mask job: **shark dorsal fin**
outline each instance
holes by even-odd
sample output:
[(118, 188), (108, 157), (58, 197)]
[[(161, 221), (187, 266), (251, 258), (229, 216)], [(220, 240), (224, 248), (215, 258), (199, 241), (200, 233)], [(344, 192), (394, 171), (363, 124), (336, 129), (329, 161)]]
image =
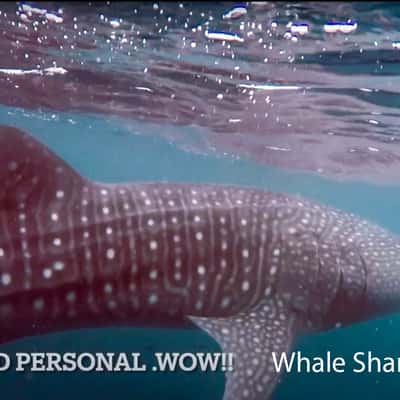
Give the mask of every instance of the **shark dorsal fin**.
[(60, 196), (67, 192), (75, 185), (83, 184), (84, 179), (46, 146), (38, 141), (30, 135), (14, 127), (1, 125), (0, 130), (0, 178), (2, 185), (0, 192), (0, 206), (2, 210), (15, 208), (19, 202), (34, 205), (44, 193), (47, 187), (57, 190)]

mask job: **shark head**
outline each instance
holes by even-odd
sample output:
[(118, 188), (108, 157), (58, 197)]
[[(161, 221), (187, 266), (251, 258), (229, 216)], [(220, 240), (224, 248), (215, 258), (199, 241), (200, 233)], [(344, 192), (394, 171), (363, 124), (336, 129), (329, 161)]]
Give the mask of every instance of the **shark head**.
[(147, 324), (156, 321), (167, 327), (186, 320), (209, 333), (226, 353), (234, 353), (234, 371), (227, 371), (224, 400), (264, 400), (271, 395), (279, 379), (279, 373), (274, 366), (271, 354), (287, 352), (299, 333), (326, 329), (399, 310), (400, 303), (400, 242), (393, 234), (353, 215), (294, 196), (235, 186), (161, 183), (136, 183), (104, 184), (88, 181), (32, 136), (12, 127), (0, 126), (0, 176), (2, 184), (0, 191), (0, 339), (4, 341), (45, 332), (94, 326)]
[[(324, 330), (335, 328), (400, 311), (400, 240), (398, 236), (353, 214), (341, 212), (336, 209), (302, 199), (292, 199), (287, 202), (296, 205), (305, 212), (300, 212), (297, 221), (291, 220), (293, 229), (302, 234), (282, 241), (281, 252), (293, 242), (298, 249), (293, 258), (282, 262), (281, 266), (287, 263), (292, 267), (287, 268), (290, 273), (285, 275), (281, 292), (289, 301), (290, 307), (296, 310), (299, 320), (299, 329), (306, 332)], [(307, 276), (309, 280), (296, 278), (295, 282), (287, 279), (292, 273), (293, 266), (303, 276)], [(290, 207), (287, 203), (284, 207)]]
[(400, 241), (397, 236), (378, 226), (354, 217), (353, 234), (347, 238), (348, 243), (346, 253), (349, 257), (354, 255), (354, 259), (349, 260), (342, 268), (340, 285), (338, 287), (336, 298), (332, 303), (326, 320), (330, 322), (336, 321), (345, 324), (351, 323), (400, 311)]

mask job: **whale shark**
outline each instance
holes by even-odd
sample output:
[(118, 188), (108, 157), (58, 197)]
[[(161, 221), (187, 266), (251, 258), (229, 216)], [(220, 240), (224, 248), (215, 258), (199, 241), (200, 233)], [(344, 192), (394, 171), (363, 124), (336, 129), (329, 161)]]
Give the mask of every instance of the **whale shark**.
[(0, 126), (0, 189), (0, 342), (49, 332), (90, 327), (149, 324), (156, 323), (167, 327), (184, 320), (207, 332), (223, 350), (234, 354), (234, 369), (226, 371), (223, 400), (254, 400), (270, 398), (280, 378), (274, 367), (272, 353), (287, 352), (299, 334), (325, 330), (396, 311), (400, 302), (400, 240), (392, 233), (355, 215), (296, 196), (253, 188), (228, 185), (171, 183), (98, 183), (83, 177), (46, 146), (29, 134), (11, 126)]

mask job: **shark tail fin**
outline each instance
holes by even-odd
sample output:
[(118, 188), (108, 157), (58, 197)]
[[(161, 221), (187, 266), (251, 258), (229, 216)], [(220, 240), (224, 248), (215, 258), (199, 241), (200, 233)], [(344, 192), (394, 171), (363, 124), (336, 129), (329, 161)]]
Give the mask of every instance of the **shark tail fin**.
[(62, 196), (63, 192), (67, 192), (73, 185), (82, 184), (84, 179), (46, 146), (38, 141), (30, 135), (14, 127), (2, 125), (0, 125), (0, 181), (2, 185), (0, 189), (0, 210), (13, 209), (21, 202), (34, 205), (45, 192), (44, 188), (60, 188), (59, 195)]
[(278, 361), (282, 353), (289, 351), (294, 337), (295, 316), (278, 300), (270, 299), (258, 305), (253, 309), (236, 316), (228, 318), (189, 317), (191, 321), (200, 328), (204, 330), (218, 342), (224, 352), (233, 353), (234, 364), (233, 371), (226, 372), (226, 382), (223, 400), (267, 400), (271, 395), (279, 379), (279, 373), (274, 363), (272, 353), (275, 352)]

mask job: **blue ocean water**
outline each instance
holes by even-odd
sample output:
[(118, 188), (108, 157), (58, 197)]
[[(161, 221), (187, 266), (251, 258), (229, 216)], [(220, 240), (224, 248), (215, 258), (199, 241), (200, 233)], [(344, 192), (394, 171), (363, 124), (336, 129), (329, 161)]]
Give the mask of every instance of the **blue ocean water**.
[[(213, 4), (185, 4), (172, 31), (164, 39), (150, 32), (155, 23), (165, 26), (147, 10), (141, 17), (121, 4), (91, 8), (88, 12), (65, 10), (79, 17), (77, 21), (92, 21), (101, 14), (113, 18), (121, 17), (129, 26), (126, 30), (102, 32), (104, 43), (99, 40), (97, 48), (75, 49), (74, 57), (62, 56), (54, 49), (38, 56), (30, 46), (31, 58), (39, 57), (41, 68), (53, 64), (46, 57), (55, 57), (57, 66), (67, 68), (66, 83), (57, 77), (41, 91), (46, 78), (24, 75), (10, 80), (17, 93), (8, 91), (9, 78), (0, 80), (0, 122), (27, 131), (47, 145), (84, 176), (102, 182), (153, 181), (230, 183), (301, 195), (357, 214), (400, 235), (400, 202), (398, 133), (399, 57), (395, 45), (398, 35), (399, 6), (371, 3), (364, 7), (355, 3), (338, 3), (334, 6), (264, 6), (264, 20), (259, 20), (261, 12), (249, 9), (250, 23), (240, 30), (239, 25), (227, 27), (251, 39), (251, 22), (268, 24), (277, 19), (285, 27), (289, 20), (308, 21), (317, 32), (297, 42), (276, 38), (277, 47), (265, 54), (258, 48), (222, 49), (211, 43), (207, 60), (199, 49), (203, 39), (195, 39), (192, 29), (209, 16), (219, 17), (231, 4)], [(224, 380), (222, 373), (182, 372), (152, 374), (138, 373), (21, 373), (10, 371), (0, 374), (0, 389), (4, 399), (37, 400), (45, 398), (74, 399), (125, 397), (137, 399), (222, 399)], [(45, 352), (141, 352), (145, 363), (155, 351), (219, 351), (218, 345), (200, 330), (140, 328), (132, 327), (74, 331), (17, 340), (0, 346), (0, 352), (32, 351)], [(322, 397), (326, 400), (341, 398), (396, 399), (400, 392), (399, 374), (356, 374), (348, 370), (342, 374), (291, 373), (284, 376), (274, 395), (275, 400)], [(300, 338), (294, 347), (309, 356), (318, 356), (328, 351), (349, 360), (356, 351), (373, 351), (376, 356), (400, 357), (400, 314)], [(360, 28), (356, 36), (325, 37), (322, 28), (324, 22), (335, 17), (342, 20), (357, 16)], [(108, 71), (129, 73), (135, 87), (151, 89), (162, 100), (147, 103), (146, 90), (138, 89), (140, 93), (124, 91), (125, 82), (105, 75)], [(306, 100), (280, 92), (257, 92), (256, 85), (312, 86), (302, 92)], [(106, 38), (116, 35), (121, 47), (128, 31), (139, 37), (137, 55), (128, 54), (116, 44), (110, 51)], [(278, 157), (258, 152), (263, 146), (298, 149), (300, 161), (282, 150)], [(37, 67), (21, 56), (15, 63), (8, 60), (1, 68), (28, 70)], [(151, 78), (139, 76), (150, 60), (158, 61)], [(183, 34), (197, 46), (178, 47), (183, 56), (177, 59), (175, 52)], [(232, 88), (242, 84), (251, 84), (256, 93), (249, 96)], [(244, 76), (227, 77), (239, 64)], [(171, 107), (168, 99), (172, 91), (180, 100)], [(187, 28), (178, 29), (190, 12), (192, 18)], [(194, 83), (196, 74), (207, 77), (200, 86)], [(291, 56), (296, 56), (297, 71), (285, 68), (292, 65)], [(297, 139), (307, 131), (313, 133), (298, 145)], [(91, 60), (104, 75), (93, 75)], [(58, 5), (47, 3), (36, 5), (57, 10)], [(83, 60), (87, 63), (78, 71), (75, 60)], [(93, 87), (91, 97), (79, 85)], [(220, 104), (217, 95), (223, 92), (226, 101)], [(71, 87), (82, 96), (74, 99)], [(276, 120), (277, 116), (286, 123), (283, 128)], [(352, 154), (362, 154), (358, 159), (349, 159)], [(316, 164), (308, 164), (310, 153)], [(236, 119), (244, 123), (236, 128)], [(276, 108), (267, 108), (272, 101)], [(137, 26), (131, 29), (132, 19)]]
[[(332, 205), (346, 211), (354, 212), (400, 234), (400, 188), (392, 185), (377, 185), (354, 182), (337, 182), (305, 173), (293, 172), (259, 165), (249, 160), (237, 160), (225, 157), (189, 153), (156, 136), (152, 124), (136, 123), (135, 129), (143, 134), (132, 135), (121, 120), (76, 113), (64, 113), (56, 118), (50, 113), (27, 112), (14, 108), (0, 107), (0, 118), (3, 122), (26, 130), (46, 144), (83, 175), (94, 180), (108, 182), (133, 181), (165, 181), (227, 183), (255, 186), (270, 190), (294, 193)], [(41, 399), (49, 394), (60, 399), (95, 397), (99, 399), (107, 399), (116, 394), (134, 396), (146, 399), (166, 398), (171, 399), (220, 399), (223, 392), (224, 379), (221, 372), (182, 372), (151, 374), (137, 373), (20, 373), (10, 372), (0, 374), (0, 384), (3, 390), (20, 399)], [(142, 352), (144, 361), (150, 364), (151, 356), (156, 351), (196, 351), (219, 352), (218, 345), (203, 332), (194, 330), (127, 328), (106, 329), (69, 332), (25, 339), (0, 346), (0, 350), (12, 354), (18, 351), (59, 352)], [(274, 398), (279, 399), (306, 398), (323, 393), (324, 399), (349, 398), (358, 395), (367, 399), (384, 398), (396, 398), (400, 386), (397, 374), (356, 374), (347, 370), (344, 374), (320, 374), (292, 373), (285, 376)], [(319, 356), (329, 350), (335, 355), (350, 359), (356, 351), (372, 351), (379, 357), (400, 355), (400, 339), (397, 333), (400, 328), (400, 316), (391, 316), (325, 333), (311, 335), (300, 339), (295, 347), (310, 357)]]

